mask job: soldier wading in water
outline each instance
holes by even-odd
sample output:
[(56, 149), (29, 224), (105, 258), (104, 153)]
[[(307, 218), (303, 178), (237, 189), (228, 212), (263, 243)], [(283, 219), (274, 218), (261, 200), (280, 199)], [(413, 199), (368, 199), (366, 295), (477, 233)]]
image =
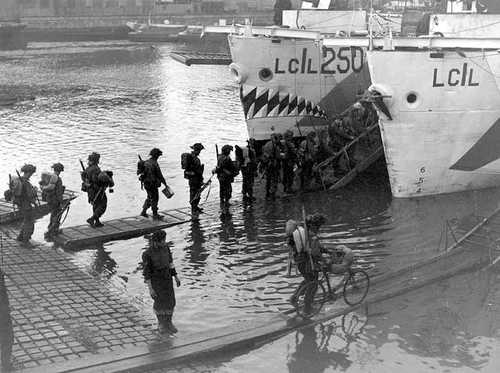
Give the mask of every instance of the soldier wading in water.
[(201, 189), (203, 185), (203, 177), (204, 167), (199, 158), (200, 153), (205, 147), (200, 143), (196, 143), (191, 146), (192, 152), (190, 153), (185, 153), (182, 155), (181, 164), (184, 170), (184, 177), (189, 180), (190, 196), (190, 201), (192, 213), (199, 213), (203, 212), (203, 209), (199, 207), (199, 205), (201, 194)]
[(158, 326), (160, 333), (168, 332), (172, 333), (176, 333), (177, 329), (172, 322), (172, 317), (176, 303), (173, 279), (174, 277), (178, 288), (181, 284), (174, 266), (171, 252), (169, 247), (165, 240), (167, 234), (161, 230), (154, 233), (151, 237), (148, 248), (144, 252), (142, 256), (143, 270), (143, 275), (151, 296), (154, 301), (153, 308), (158, 320)]
[(217, 175), (219, 182), (220, 188), (219, 192), (220, 200), (220, 204), (222, 211), (223, 216), (229, 214), (229, 201), (231, 197), (232, 193), (232, 182), (234, 181), (234, 177), (238, 174), (238, 170), (234, 163), (231, 159), (230, 154), (233, 149), (232, 145), (224, 145), (221, 150), (222, 154), (218, 156), (217, 166), (214, 171)]

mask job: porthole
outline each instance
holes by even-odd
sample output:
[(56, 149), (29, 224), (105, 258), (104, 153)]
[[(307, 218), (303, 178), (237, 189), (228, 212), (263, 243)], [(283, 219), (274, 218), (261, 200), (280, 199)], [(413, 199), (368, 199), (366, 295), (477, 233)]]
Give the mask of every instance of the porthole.
[(415, 103), (417, 100), (417, 95), (414, 93), (412, 92), (408, 94), (406, 98), (407, 102), (411, 105)]
[(419, 107), (421, 105), (422, 101), (420, 95), (413, 91), (409, 91), (411, 92), (408, 92), (404, 98), (404, 99), (406, 102), (406, 106), (411, 109), (415, 109)]
[(258, 76), (259, 74), (259, 78), (263, 81), (268, 81), (272, 79), (273, 78), (273, 74), (271, 70), (268, 68), (264, 68), (260, 70)]

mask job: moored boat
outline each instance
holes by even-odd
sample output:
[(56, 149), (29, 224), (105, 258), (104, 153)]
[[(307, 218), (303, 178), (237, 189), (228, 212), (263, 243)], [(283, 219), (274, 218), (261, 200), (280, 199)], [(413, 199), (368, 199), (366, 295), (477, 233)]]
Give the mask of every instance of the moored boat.
[(167, 42), (176, 41), (179, 33), (180, 32), (186, 29), (187, 26), (182, 24), (156, 24), (152, 23), (144, 24), (131, 23), (127, 23), (128, 27), (134, 30), (129, 33), (128, 36), (129, 40), (139, 42)]

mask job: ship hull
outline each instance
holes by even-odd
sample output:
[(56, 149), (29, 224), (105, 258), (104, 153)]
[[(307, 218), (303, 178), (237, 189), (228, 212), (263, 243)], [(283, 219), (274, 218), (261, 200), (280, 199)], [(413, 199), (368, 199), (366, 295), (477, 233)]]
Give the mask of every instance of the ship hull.
[(320, 41), (252, 36), (229, 35), (229, 45), (233, 62), (230, 67), (233, 76), (240, 85), (240, 97), (250, 137), (260, 140), (267, 140), (272, 133), (282, 133), (287, 130), (292, 130), (295, 136), (302, 136), (327, 124), (336, 116), (348, 108), (371, 84), (366, 63), (366, 48), (360, 47), (332, 46), (324, 47)]
[(426, 51), (373, 51), (368, 53), (368, 61), (373, 84), (371, 90), (385, 95), (386, 111), (378, 105), (382, 138), (392, 193), (396, 197), (415, 197), (500, 186), (500, 96), (498, 80), (495, 76), (500, 76), (500, 57), (497, 52), (459, 51), (430, 52)]

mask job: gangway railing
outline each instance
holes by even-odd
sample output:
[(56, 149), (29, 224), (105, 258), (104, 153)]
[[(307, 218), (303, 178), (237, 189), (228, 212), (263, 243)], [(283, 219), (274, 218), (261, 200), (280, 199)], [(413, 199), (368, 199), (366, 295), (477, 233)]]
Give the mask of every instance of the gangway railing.
[[(324, 181), (324, 170), (331, 165), (341, 157), (343, 156), (346, 158), (348, 170), (347, 174), (351, 173), (355, 167), (351, 167), (351, 162), (348, 151), (354, 146), (360, 142), (363, 138), (367, 137), (374, 132), (378, 130), (378, 122), (366, 128), (367, 129), (359, 135), (347, 144), (334, 154), (316, 165), (313, 170), (320, 175), (323, 187), (326, 191), (327, 188)], [(373, 149), (373, 151), (365, 158), (370, 158), (372, 155), (380, 152), (381, 145), (379, 145)], [(330, 189), (334, 188), (338, 181), (331, 186), (330, 185)]]

